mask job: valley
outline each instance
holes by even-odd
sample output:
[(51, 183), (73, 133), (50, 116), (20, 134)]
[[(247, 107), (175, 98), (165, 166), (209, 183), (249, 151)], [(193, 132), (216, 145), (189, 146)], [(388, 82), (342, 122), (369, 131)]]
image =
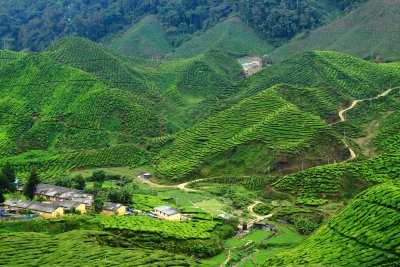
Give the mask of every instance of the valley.
[(278, 1), (137, 1), (107, 0), (98, 2), (77, 0), (5, 2), (0, 12), (0, 78), (0, 266), (213, 266), (230, 267), (287, 266), (384, 266), (398, 266), (400, 255), (400, 56), (398, 50), (398, 0)]

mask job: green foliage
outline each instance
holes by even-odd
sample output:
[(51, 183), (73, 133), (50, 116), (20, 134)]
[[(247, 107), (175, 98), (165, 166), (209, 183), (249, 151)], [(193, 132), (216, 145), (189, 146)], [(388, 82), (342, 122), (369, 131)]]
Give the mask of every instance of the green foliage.
[(336, 13), (355, 3), (364, 1), (356, 0), (332, 2), (324, 0), (322, 5), (318, 2), (301, 0), (296, 2), (290, 1), (279, 2), (255, 0), (250, 2), (223, 0), (214, 0), (210, 2), (176, 2), (162, 1), (150, 2), (142, 0), (133, 2), (128, 2), (120, 0), (107, 0), (97, 3), (80, 0), (49, 2), (42, 0), (38, 2), (16, 3), (10, 0), (5, 0), (0, 14), (3, 19), (0, 34), (1, 45), (6, 48), (40, 50), (47, 46), (49, 42), (62, 36), (76, 35), (97, 41), (108, 35), (115, 33), (129, 26), (145, 16), (153, 14), (157, 15), (170, 43), (177, 46), (197, 31), (207, 29), (232, 14), (237, 14), (260, 35), (274, 39), (286, 39), (305, 29), (311, 29), (320, 25), (334, 13)]
[(333, 197), (351, 197), (367, 188), (371, 184), (384, 182), (398, 178), (400, 171), (398, 164), (400, 156), (398, 152), (393, 154), (383, 154), (370, 159), (357, 162), (350, 162), (339, 164), (334, 164), (312, 168), (295, 174), (285, 176), (274, 184), (279, 190), (283, 190), (299, 195), (301, 202), (303, 198), (310, 199), (314, 202), (315, 198), (320, 197), (328, 198)]
[(93, 209), (95, 213), (99, 213), (103, 211), (104, 200), (103, 199), (101, 196), (95, 196), (94, 200), (93, 201)]
[(4, 196), (5, 193), (12, 193), (16, 191), (16, 188), (14, 183), (16, 179), (15, 173), (14, 169), (8, 161), (5, 166), (2, 169), (0, 175), (0, 203), (2, 203), (6, 200)]
[(120, 35), (113, 37), (108, 45), (111, 49), (121, 54), (130, 56), (155, 57), (159, 57), (163, 56), (172, 50), (172, 46), (169, 43), (165, 32), (159, 20), (156, 16), (146, 16), (139, 21), (139, 22), (128, 29), (120, 36)]
[(23, 191), (24, 191), (24, 195), (31, 200), (35, 197), (36, 185), (40, 183), (40, 179), (35, 166), (33, 166), (35, 165), (31, 166), (31, 172), (25, 185)]
[(273, 46), (269, 43), (258, 36), (256, 32), (238, 17), (234, 16), (227, 19), (205, 32), (197, 35), (177, 48), (174, 52), (169, 54), (169, 57), (177, 58), (186, 57), (192, 57), (213, 49), (219, 49), (238, 55), (262, 55), (272, 50)]
[(394, 183), (388, 183), (376, 186), (360, 194), (345, 208), (322, 227), (303, 243), (294, 249), (279, 254), (267, 259), (265, 266), (304, 265), (324, 264), (330, 266), (388, 266), (395, 265), (399, 262), (400, 256), (398, 249), (398, 240), (399, 230), (397, 226), (400, 218), (400, 214), (398, 209), (400, 201), (400, 187)]
[(127, 187), (123, 187), (123, 188), (107, 190), (109, 191), (107, 193), (109, 201), (115, 203), (120, 203), (126, 205), (130, 205), (132, 201), (132, 196), (133, 194), (131, 189)]
[[(276, 61), (280, 62), (288, 58), (301, 51), (326, 50), (344, 52), (362, 58), (369, 58), (376, 61), (389, 60), (400, 60), (398, 52), (399, 34), (397, 34), (397, 26), (400, 22), (399, 18), (396, 14), (400, 9), (398, 5), (393, 5), (392, 1), (388, 0), (373, 0), (359, 6), (357, 9), (343, 17), (339, 17), (334, 21), (325, 26), (312, 31), (303, 33), (296, 37), (290, 42), (278, 48), (271, 53), (271, 57)], [(368, 17), (368, 20), (362, 19)], [(365, 40), (368, 40), (367, 45)]]
[(147, 212), (152, 210), (156, 207), (164, 205), (174, 206), (176, 201), (172, 200), (174, 199), (169, 197), (155, 196), (138, 194), (134, 194), (132, 198), (132, 205), (134, 209), (142, 210)]
[(126, 262), (125, 266), (136, 266), (140, 265), (149, 266), (194, 266), (198, 265), (190, 258), (154, 249), (111, 247), (106, 245), (99, 245), (100, 241), (114, 238), (109, 234), (104, 232), (76, 230), (61, 234), (55, 235), (49, 235), (41, 233), (14, 233), (0, 234), (0, 248), (2, 252), (7, 257), (1, 257), (0, 262), (1, 265), (25, 266), (29, 256), (29, 260), (40, 266), (48, 265), (65, 266), (80, 266), (84, 265), (89, 266), (111, 266), (120, 263), (123, 258)]
[(311, 219), (311, 218), (299, 215), (292, 217), (292, 223), (296, 229), (298, 231), (303, 234), (309, 234), (316, 230), (318, 227), (318, 223)]
[(87, 218), (88, 222), (96, 222), (101, 224), (104, 229), (117, 230), (125, 230), (134, 232), (155, 233), (165, 238), (172, 238), (185, 240), (186, 239), (206, 239), (212, 237), (212, 232), (219, 222), (215, 221), (206, 221), (202, 220), (196, 221), (179, 222), (158, 220), (150, 217), (142, 216), (94, 216), (90, 218)]
[(84, 190), (86, 186), (86, 181), (81, 174), (76, 175), (73, 179), (74, 181), (74, 188), (78, 189), (79, 190)]
[[(327, 143), (335, 144), (340, 142), (330, 131), (325, 123), (320, 119), (300, 110), (294, 105), (284, 99), (279, 93), (279, 89), (287, 86), (275, 86), (250, 97), (185, 131), (175, 135), (172, 145), (161, 156), (161, 162), (158, 166), (158, 172), (165, 177), (177, 177), (187, 175), (194, 171), (213, 155), (221, 155), (230, 149), (244, 149), (239, 145), (258, 143), (263, 145), (271, 151), (268, 156), (280, 153), (286, 153), (293, 156), (300, 152), (306, 151), (311, 145), (317, 144), (316, 140), (326, 133)], [(264, 170), (271, 166), (274, 162), (267, 166), (261, 166)], [(218, 127), (218, 125), (229, 125), (229, 127)], [(235, 165), (241, 165), (241, 161)], [(292, 120), (296, 120), (295, 124)]]
[(266, 215), (270, 214), (273, 208), (271, 204), (267, 203), (258, 203), (253, 209), (254, 212), (260, 215)]

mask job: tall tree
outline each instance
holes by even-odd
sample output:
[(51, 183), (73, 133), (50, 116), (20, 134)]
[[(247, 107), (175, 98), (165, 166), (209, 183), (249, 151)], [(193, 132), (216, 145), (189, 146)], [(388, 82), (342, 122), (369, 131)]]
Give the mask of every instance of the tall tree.
[(104, 202), (102, 197), (101, 196), (97, 196), (94, 198), (93, 205), (93, 209), (95, 213), (99, 213), (103, 210)]
[(15, 181), (15, 174), (14, 170), (9, 162), (7, 162), (5, 166), (2, 169), (0, 175), (0, 203), (3, 203), (5, 200), (4, 194), (7, 193), (11, 193), (16, 191), (16, 188), (14, 183)]
[(79, 174), (74, 177), (74, 187), (79, 190), (84, 190), (86, 186), (86, 181), (81, 174)]
[(24, 195), (30, 199), (32, 201), (35, 195), (36, 189), (37, 184), (39, 184), (40, 180), (38, 173), (37, 175), (36, 167), (34, 166), (31, 167), (31, 172), (27, 182), (24, 187)]

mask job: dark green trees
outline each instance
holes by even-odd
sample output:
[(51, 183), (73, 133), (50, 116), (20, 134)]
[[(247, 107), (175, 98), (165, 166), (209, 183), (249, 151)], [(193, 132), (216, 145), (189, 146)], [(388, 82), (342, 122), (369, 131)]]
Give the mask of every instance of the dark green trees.
[(5, 166), (2, 169), (0, 175), (0, 203), (3, 203), (5, 200), (4, 194), (7, 193), (11, 193), (16, 191), (16, 187), (14, 183), (16, 178), (14, 170), (11, 165), (11, 164), (7, 162)]
[(29, 176), (28, 180), (24, 187), (24, 195), (30, 199), (31, 201), (34, 198), (37, 184), (38, 184), (40, 183), (40, 179), (38, 173), (37, 175), (36, 167), (34, 166), (32, 166), (30, 175)]

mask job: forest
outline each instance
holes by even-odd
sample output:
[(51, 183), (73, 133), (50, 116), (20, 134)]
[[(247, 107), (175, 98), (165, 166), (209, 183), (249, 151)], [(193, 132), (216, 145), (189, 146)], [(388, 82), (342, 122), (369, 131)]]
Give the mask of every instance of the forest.
[(79, 36), (87, 38), (93, 41), (100, 41), (104, 38), (120, 31), (136, 22), (146, 15), (156, 14), (167, 34), (168, 40), (173, 46), (178, 46), (191, 37), (196, 32), (208, 29), (223, 19), (231, 15), (238, 15), (262, 37), (277, 44), (289, 39), (301, 31), (313, 29), (327, 22), (334, 12), (341, 12), (360, 2), (365, 2), (365, 0), (343, 0), (337, 1), (329, 0), (320, 1), (306, 0), (198, 0), (193, 1), (183, 0), (140, 0), (136, 1), (120, 0), (60, 0), (56, 1), (36, 0), (23, 0), (19, 1), (3, 0), (0, 12), (0, 44), (2, 48), (16, 50), (41, 51), (54, 40), (64, 36)]

